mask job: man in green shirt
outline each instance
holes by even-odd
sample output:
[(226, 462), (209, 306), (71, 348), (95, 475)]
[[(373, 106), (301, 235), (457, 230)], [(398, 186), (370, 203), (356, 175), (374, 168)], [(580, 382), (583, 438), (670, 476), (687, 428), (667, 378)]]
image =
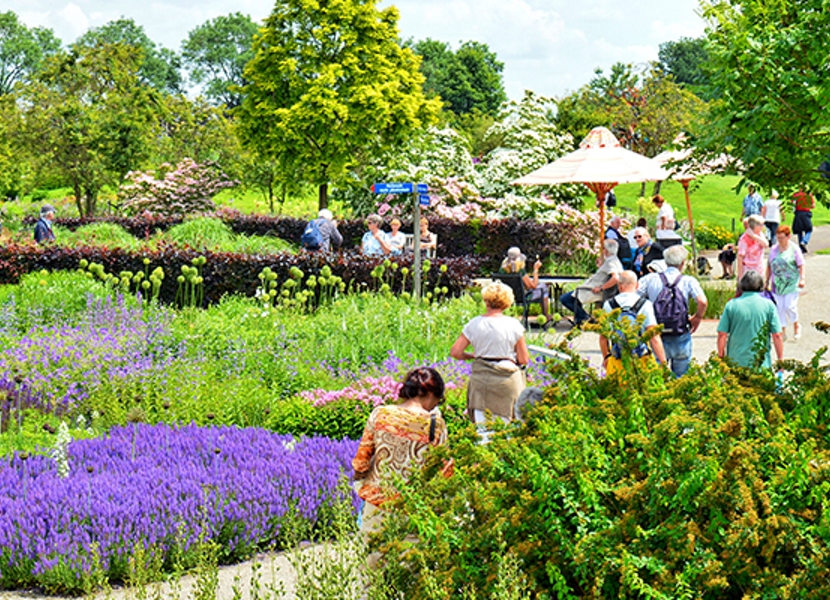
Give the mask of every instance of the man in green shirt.
[[(755, 355), (753, 347), (758, 336), (764, 326), (768, 326), (778, 360), (783, 360), (783, 338), (777, 312), (773, 303), (759, 294), (764, 285), (763, 277), (755, 271), (749, 269), (740, 280), (742, 295), (727, 302), (718, 326), (717, 351), (721, 358), (727, 356), (736, 364), (749, 368), (753, 366)], [(768, 340), (764, 340), (766, 347), (763, 365), (766, 369), (772, 367)]]

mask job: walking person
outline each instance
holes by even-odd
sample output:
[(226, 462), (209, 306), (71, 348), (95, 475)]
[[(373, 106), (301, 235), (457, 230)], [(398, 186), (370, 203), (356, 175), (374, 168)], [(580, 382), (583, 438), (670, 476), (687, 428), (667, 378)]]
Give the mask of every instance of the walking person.
[[(473, 360), (467, 391), (467, 416), (473, 423), (482, 424), (487, 420), (486, 411), (506, 422), (510, 421), (514, 414), (514, 406), (519, 395), (526, 386), (524, 373), (529, 357), (524, 328), (518, 320), (503, 313), (515, 302), (512, 289), (498, 280), (485, 286), (482, 291), (482, 298), (485, 304), (485, 314), (474, 318), (466, 324), (450, 351), (450, 356), (458, 360)], [(474, 352), (468, 352), (467, 348), (472, 345)]]
[(402, 401), (399, 405), (383, 405), (376, 408), (370, 414), (353, 461), (354, 477), (358, 494), (365, 502), (362, 514), (361, 531), (365, 533), (376, 531), (383, 520), (383, 504), (399, 495), (394, 486), (397, 479), (406, 480), (413, 469), (423, 464), (428, 448), (447, 443), (447, 427), (438, 407), (444, 400), (445, 384), (439, 372), (429, 367), (415, 368), (407, 374), (397, 394)]
[(781, 225), (776, 232), (777, 244), (770, 249), (769, 261), (766, 279), (766, 288), (772, 293), (781, 327), (782, 336), (786, 341), (786, 327), (792, 324), (794, 340), (800, 339), (801, 333), (798, 312), (798, 302), (800, 291), (805, 285), (804, 259), (799, 247), (791, 241), (791, 228), (785, 225)]
[(40, 217), (35, 225), (34, 234), (34, 241), (39, 244), (55, 241), (55, 235), (53, 231), (52, 224), (55, 213), (55, 209), (52, 205), (44, 204), (40, 210)]
[(318, 213), (318, 218), (311, 221), (307, 226), (301, 238), (301, 245), (308, 251), (312, 252), (317, 251), (330, 252), (333, 247), (338, 249), (341, 245), (343, 240), (342, 236), (337, 227), (337, 223), (334, 219), (331, 211), (327, 209), (321, 209)]
[(784, 212), (779, 199), (779, 195), (776, 190), (772, 190), (770, 197), (763, 205), (761, 214), (764, 218), (768, 234), (768, 238), (770, 245), (776, 244), (776, 233), (779, 225), (783, 222), (784, 216)]
[(799, 245), (802, 253), (807, 253), (807, 247), (809, 243), (813, 229), (812, 216), (812, 212), (815, 208), (815, 197), (807, 191), (802, 190), (794, 194), (794, 215), (792, 228), (792, 232), (798, 236)]
[(670, 204), (666, 202), (660, 194), (653, 197), (652, 201), (658, 209), (658, 213), (656, 218), (655, 233), (656, 238), (663, 248), (667, 248), (675, 245), (682, 244), (682, 240), (676, 231), (676, 224), (674, 211)]
[[(784, 350), (783, 339), (776, 309), (772, 302), (760, 295), (764, 285), (764, 279), (758, 271), (748, 270), (739, 281), (742, 295), (727, 302), (718, 325), (717, 350), (718, 356), (722, 358), (729, 357), (735, 364), (748, 368), (754, 368), (758, 341), (762, 342), (761, 367), (771, 368), (771, 360), (769, 344), (771, 338), (778, 361), (783, 360)], [(756, 339), (761, 335), (767, 335), (765, 340)]]
[[(706, 311), (708, 300), (699, 282), (693, 277), (681, 274), (688, 259), (688, 252), (684, 246), (673, 246), (666, 249), (663, 258), (667, 266), (665, 272), (646, 275), (638, 282), (638, 292), (649, 299), (653, 305), (657, 323), (664, 326), (661, 336), (666, 359), (673, 373), (678, 377), (682, 376), (688, 371), (692, 355), (692, 335), (698, 328)], [(697, 304), (694, 316), (689, 317), (689, 303), (693, 298)]]
[(757, 192), (754, 184), (748, 184), (748, 194), (744, 199), (742, 205), (742, 211), (741, 218), (742, 220), (752, 215), (761, 215), (762, 208), (764, 203), (762, 197)]
[(746, 230), (739, 239), (737, 255), (737, 278), (739, 283), (744, 273), (748, 270), (753, 270), (759, 273), (763, 276), (764, 272), (764, 251), (769, 247), (769, 243), (766, 238), (763, 232), (764, 228), (764, 219), (759, 215), (752, 215), (746, 219)]

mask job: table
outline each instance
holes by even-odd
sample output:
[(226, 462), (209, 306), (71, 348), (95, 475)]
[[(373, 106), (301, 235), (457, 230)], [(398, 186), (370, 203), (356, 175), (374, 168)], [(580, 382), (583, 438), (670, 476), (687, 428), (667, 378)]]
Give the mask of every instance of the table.
[(560, 298), (564, 291), (564, 286), (568, 284), (582, 283), (587, 277), (579, 276), (551, 275), (539, 275), (539, 282), (544, 283), (548, 286), (551, 292), (551, 297), (554, 303), (553, 312), (556, 313), (560, 312)]

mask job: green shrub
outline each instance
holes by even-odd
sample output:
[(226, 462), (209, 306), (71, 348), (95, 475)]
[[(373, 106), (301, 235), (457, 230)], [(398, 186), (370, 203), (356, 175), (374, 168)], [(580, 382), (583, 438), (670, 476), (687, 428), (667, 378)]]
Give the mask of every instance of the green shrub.
[(724, 245), (737, 242), (738, 234), (732, 232), (721, 226), (712, 226), (702, 222), (695, 230), (695, 240), (699, 247), (706, 249), (721, 249)]
[(119, 225), (107, 222), (99, 222), (81, 226), (73, 231), (61, 229), (56, 232), (56, 238), (61, 245), (75, 246), (80, 245), (96, 245), (122, 248), (136, 251), (141, 245), (140, 241)]
[[(820, 598), (816, 582), (830, 580), (830, 528), (825, 508), (830, 487), (830, 447), (827, 432), (830, 380), (816, 365), (786, 365), (795, 372), (789, 382), (779, 389), (771, 372), (752, 373), (714, 359), (677, 380), (659, 367), (643, 370), (628, 364), (626, 384), (600, 379), (578, 356), (569, 362), (551, 366), (554, 381), (524, 426), (501, 427), (488, 445), (478, 445), (472, 437), (453, 440), (452, 446), (431, 454), (422, 475), (408, 486), (383, 535), (382, 548), (403, 598), (452, 598), (457, 589), (472, 589), (477, 597), (495, 597), (498, 561), (509, 549), (537, 598)], [(455, 459), (454, 476), (447, 478), (438, 473), (448, 458)], [(418, 535), (420, 543), (413, 547), (402, 540), (407, 533)]]
[(234, 238), (234, 234), (230, 227), (220, 220), (208, 217), (199, 217), (191, 220), (187, 220), (183, 223), (172, 227), (163, 235), (162, 239), (189, 246), (194, 249), (201, 250), (214, 250), (225, 244), (231, 244)]

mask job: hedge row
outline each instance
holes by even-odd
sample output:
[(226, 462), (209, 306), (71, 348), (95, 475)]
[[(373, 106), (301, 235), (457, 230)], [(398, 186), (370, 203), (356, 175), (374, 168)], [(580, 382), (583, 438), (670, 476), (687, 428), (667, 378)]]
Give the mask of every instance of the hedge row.
[[(160, 301), (167, 303), (175, 302), (178, 285), (177, 278), (183, 266), (191, 266), (195, 257), (204, 256), (206, 260), (201, 272), (204, 282), (204, 301), (209, 304), (218, 302), (224, 294), (254, 295), (260, 282), (258, 276), (265, 267), (270, 267), (280, 282), (288, 279), (292, 268), (297, 267), (307, 275), (319, 275), (323, 266), (329, 265), (333, 273), (355, 289), (364, 285), (374, 289), (384, 282), (395, 291), (401, 291), (404, 277), (402, 273), (404, 267), (412, 269), (412, 257), (401, 257), (395, 261), (397, 269), (386, 268), (381, 283), (372, 273), (384, 262), (384, 258), (368, 258), (353, 250), (333, 254), (313, 253), (258, 255), (217, 252), (199, 252), (174, 246), (164, 246), (157, 250), (132, 251), (116, 248), (82, 246), (70, 248), (53, 245), (41, 246), (13, 244), (0, 248), (0, 284), (17, 283), (22, 275), (44, 269), (52, 271), (78, 269), (82, 259), (103, 265), (107, 272), (116, 275), (124, 271), (136, 272), (151, 271), (160, 266), (164, 270), (165, 276), (160, 293)], [(446, 287), (449, 295), (458, 295), (470, 286), (481, 266), (481, 261), (473, 257), (447, 257), (431, 261), (431, 267), (424, 278), (425, 288)], [(406, 290), (412, 291), (412, 273), (407, 276)]]
[[(430, 230), (439, 236), (438, 256), (444, 257), (481, 256), (482, 268), (484, 272), (498, 269), (501, 260), (510, 246), (519, 246), (527, 256), (539, 255), (543, 260), (552, 257), (559, 261), (566, 261), (572, 257), (574, 249), (573, 239), (568, 226), (564, 224), (508, 219), (480, 221), (459, 222), (443, 218), (430, 216)], [(228, 224), (235, 233), (247, 235), (274, 236), (297, 244), (308, 221), (289, 217), (254, 214), (245, 214), (231, 210), (221, 210), (213, 215)], [(147, 238), (157, 230), (163, 231), (182, 222), (183, 217), (166, 217), (147, 215), (135, 217), (57, 218), (56, 224), (72, 230), (86, 224), (103, 221), (117, 224), (138, 238)], [(362, 237), (367, 229), (362, 219), (340, 221), (338, 227), (344, 238), (343, 250), (359, 248)], [(405, 221), (401, 229), (406, 233), (412, 233), (412, 222)], [(33, 226), (32, 218), (28, 224)]]

